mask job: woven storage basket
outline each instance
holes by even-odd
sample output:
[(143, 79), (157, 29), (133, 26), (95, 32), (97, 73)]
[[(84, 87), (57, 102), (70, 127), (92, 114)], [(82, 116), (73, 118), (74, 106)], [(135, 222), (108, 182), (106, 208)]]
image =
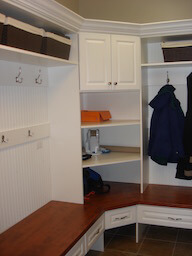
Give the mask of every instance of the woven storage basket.
[(14, 19), (9, 17), (7, 17), (5, 21), (3, 43), (6, 45), (14, 47), (39, 53), (41, 52), (42, 42), (42, 41), (44, 30), (30, 25), (20, 21)]
[(0, 45), (2, 42), (3, 32), (3, 28), (5, 20), (5, 15), (4, 15), (0, 13)]
[(176, 42), (166, 42), (161, 44), (162, 46), (163, 53), (164, 57), (164, 61), (167, 62), (187, 61), (192, 61), (192, 41), (178, 41)]
[(67, 38), (49, 32), (45, 32), (44, 34), (43, 41), (42, 53), (48, 55), (56, 57), (61, 58), (68, 60), (69, 58), (70, 51), (71, 45), (71, 40)]

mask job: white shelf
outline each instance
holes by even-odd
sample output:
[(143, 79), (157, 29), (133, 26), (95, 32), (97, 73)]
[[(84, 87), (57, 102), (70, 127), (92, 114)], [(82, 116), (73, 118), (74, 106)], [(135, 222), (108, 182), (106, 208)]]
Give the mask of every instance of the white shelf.
[(3, 60), (13, 62), (19, 62), (25, 64), (37, 65), (41, 66), (52, 67), (60, 66), (73, 65), (77, 65), (77, 63), (75, 62), (70, 61), (54, 57), (46, 55), (28, 51), (12, 47), (1, 45), (0, 46), (0, 59)]
[(177, 67), (188, 66), (192, 66), (192, 61), (182, 61), (180, 62), (171, 62), (155, 63), (146, 63), (141, 65), (141, 67), (152, 67), (156, 68), (157, 66), (157, 68), (162, 67)]
[(81, 128), (85, 128), (100, 127), (104, 127), (121, 126), (138, 125), (140, 124), (140, 121), (138, 120), (108, 120), (110, 121), (99, 122), (101, 123), (95, 122), (82, 122), (81, 124)]
[(130, 153), (114, 152), (110, 152), (110, 153), (98, 155), (94, 156), (94, 155), (90, 158), (92, 159), (84, 160), (83, 161), (83, 168), (88, 167), (101, 166), (114, 164), (130, 162), (135, 161), (139, 161), (140, 159), (140, 153)]

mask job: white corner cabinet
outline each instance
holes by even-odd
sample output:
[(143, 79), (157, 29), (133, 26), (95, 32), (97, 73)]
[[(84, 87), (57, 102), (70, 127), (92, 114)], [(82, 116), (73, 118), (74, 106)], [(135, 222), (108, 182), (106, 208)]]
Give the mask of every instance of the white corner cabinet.
[(136, 152), (113, 152), (97, 155), (92, 155), (91, 159), (87, 160), (83, 160), (82, 167), (90, 167), (97, 171), (102, 176), (103, 180), (110, 181), (141, 183), (141, 191), (143, 191), (142, 156), (142, 126), (141, 103), (141, 80), (140, 69), (141, 65), (140, 54), (140, 38), (132, 36), (102, 34), (92, 33), (79, 33), (80, 77), (80, 94), (81, 110), (109, 110), (112, 117), (110, 121), (98, 123), (81, 123), (82, 133), (82, 146), (86, 147), (87, 134), (89, 129), (99, 129), (100, 139), (100, 145), (111, 146), (134, 147), (138, 147), (140, 151)]
[(136, 89), (140, 89), (140, 78), (141, 80), (140, 71), (140, 39), (139, 37), (123, 35), (97, 34), (98, 33), (79, 33), (79, 43), (80, 65), (80, 91), (99, 90), (119, 90)]

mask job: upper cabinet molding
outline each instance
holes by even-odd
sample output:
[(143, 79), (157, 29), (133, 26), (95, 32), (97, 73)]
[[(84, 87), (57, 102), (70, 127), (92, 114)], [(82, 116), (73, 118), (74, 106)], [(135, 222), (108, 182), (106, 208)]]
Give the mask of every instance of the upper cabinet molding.
[(155, 37), (165, 35), (173, 35), (192, 34), (192, 19), (187, 20), (175, 21), (148, 23), (143, 24), (122, 22), (112, 21), (96, 20), (92, 19), (86, 19), (82, 17), (65, 7), (53, 0), (0, 0), (1, 7), (1, 11), (3, 11), (3, 8), (11, 8), (15, 7), (14, 13), (18, 11), (19, 18), (21, 15), (21, 11), (30, 16), (34, 16), (43, 20), (43, 24), (47, 25), (46, 22), (53, 25), (58, 27), (61, 31), (72, 32), (95, 32), (100, 33), (121, 34), (125, 34), (138, 36), (143, 37)]
[(91, 19), (84, 19), (84, 20), (80, 29), (81, 32), (93, 32), (100, 33), (119, 34), (123, 34), (134, 35), (138, 36), (140, 32), (140, 28), (139, 30), (140, 25), (135, 23), (131, 23), (114, 21), (97, 20)]

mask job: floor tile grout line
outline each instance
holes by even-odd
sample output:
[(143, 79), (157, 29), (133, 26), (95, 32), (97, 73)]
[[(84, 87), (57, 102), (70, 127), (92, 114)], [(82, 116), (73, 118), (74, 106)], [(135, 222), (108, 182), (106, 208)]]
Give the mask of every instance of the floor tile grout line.
[(177, 231), (177, 234), (174, 246), (173, 251), (171, 256), (174, 256), (176, 247), (179, 234), (179, 228)]
[(104, 243), (104, 251), (106, 249), (112, 240), (116, 235), (119, 229), (117, 229), (117, 231), (113, 233), (108, 233), (111, 237), (106, 245)]
[(138, 249), (137, 254), (139, 254), (139, 252), (143, 244), (148, 232), (150, 228), (150, 225), (146, 227), (147, 230), (143, 237), (142, 241)]
[(125, 250), (121, 251), (123, 250), (113, 249), (107, 249), (108, 252), (118, 252), (126, 254), (131, 254), (136, 256), (138, 253), (139, 252), (133, 253), (135, 252), (123, 251)]
[(150, 240), (164, 242), (175, 243), (175, 241), (167, 240), (160, 239), (150, 238), (145, 237), (145, 240)]
[(104, 243), (104, 250), (105, 250), (115, 236), (115, 234), (112, 234), (110, 239), (109, 240), (106, 244), (106, 246)]

